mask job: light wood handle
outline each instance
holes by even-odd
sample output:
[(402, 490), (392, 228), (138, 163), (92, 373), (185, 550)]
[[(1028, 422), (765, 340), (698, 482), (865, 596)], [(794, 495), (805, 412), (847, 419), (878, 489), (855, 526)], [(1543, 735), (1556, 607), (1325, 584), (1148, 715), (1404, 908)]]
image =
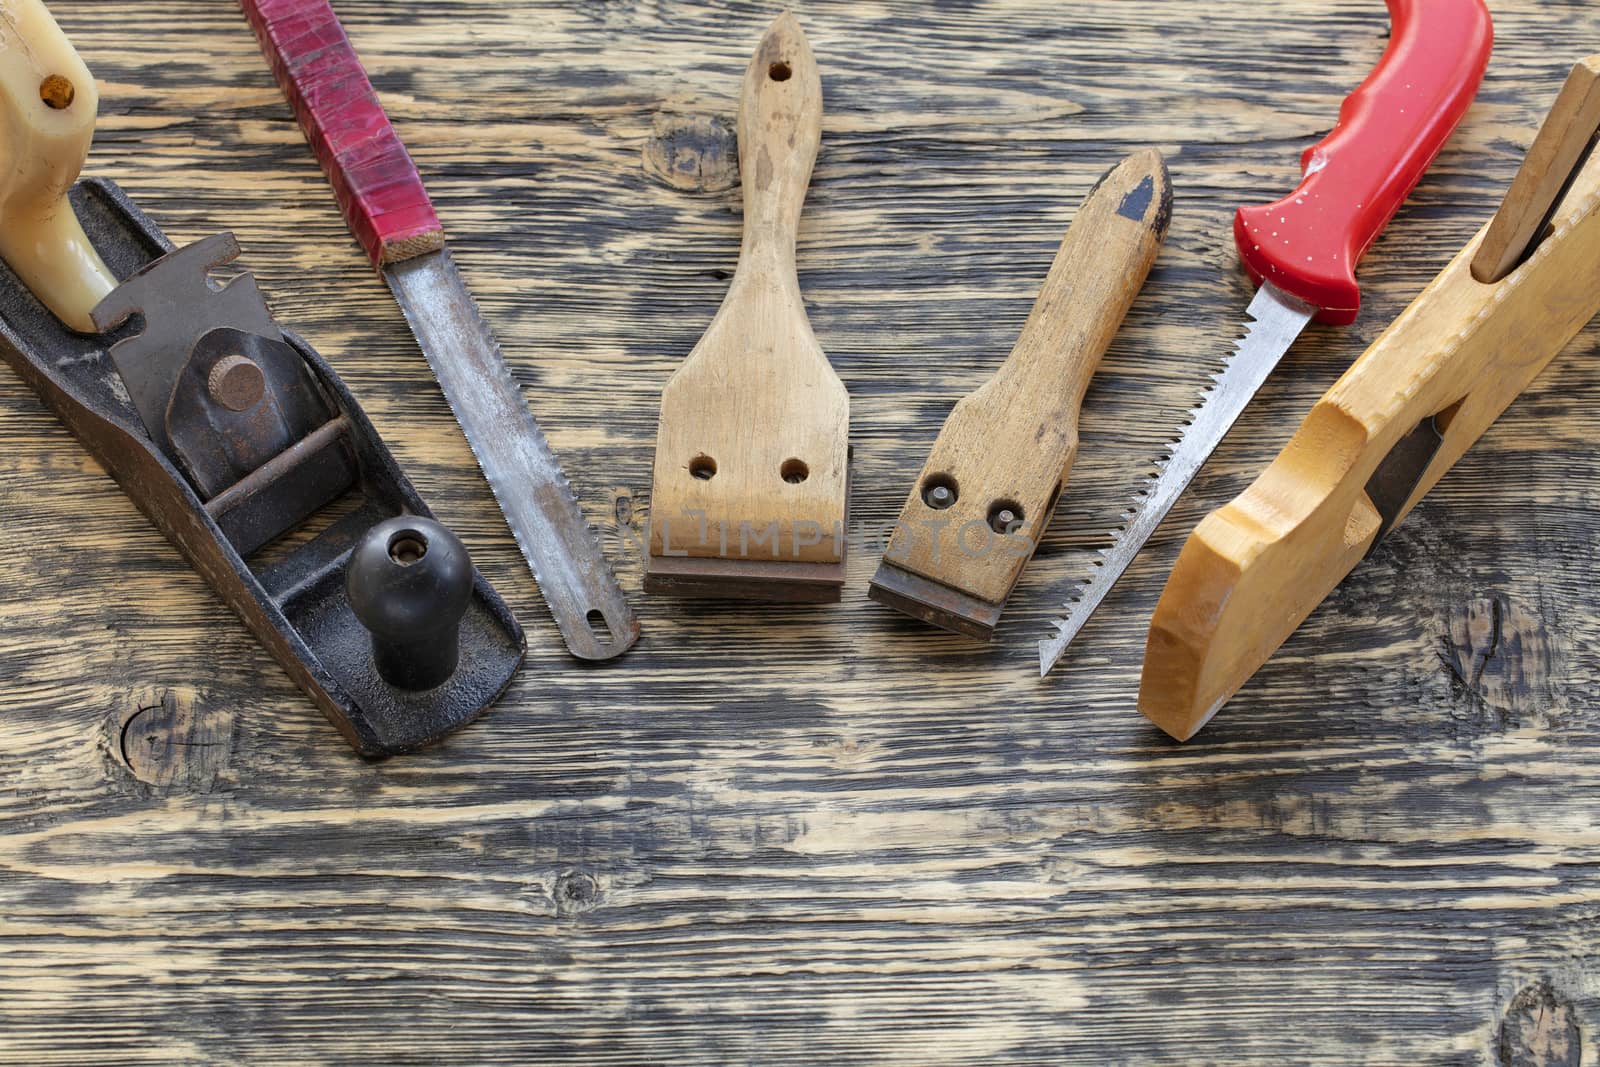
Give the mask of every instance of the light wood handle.
[[(1149, 148), (1127, 158), (1101, 178), (1086, 197), (1062, 241), (1031, 312), (998, 378), (1026, 393), (1059, 395), (1066, 402), (1054, 410), (1069, 412), (1062, 429), (1071, 429), (1074, 436), (1081, 400), (1104, 355), (1155, 262), (1170, 222), (1172, 203), (1171, 180), (1160, 152)], [(1069, 456), (1059, 475), (1064, 478), (1071, 466)]]
[(1443, 439), (1393, 519), (1398, 523), (1600, 308), (1600, 159), (1592, 159), (1573, 180), (1548, 236), (1526, 261), (1497, 284), (1478, 282), (1471, 269), (1490, 227), (1486, 226), (1315, 406), (1286, 448), (1243, 494), (1205, 519), (1188, 539), (1156, 608), (1148, 636), (1138, 707), (1156, 724), (1181, 741), (1193, 735), (1253, 674), (1367, 553), (1383, 524), (1366, 487), (1395, 445), (1430, 417)]
[[(1067, 232), (1015, 347), (993, 378), (954, 406), (905, 505), (885, 556), (897, 566), (996, 605), (1004, 602), (1045, 530), (1076, 455), (1080, 404), (1090, 381), (1158, 255), (1171, 216), (1172, 186), (1161, 154), (1151, 148), (1130, 156), (1107, 174), (1087, 196)], [(1019, 519), (1003, 542), (995, 535), (997, 510), (1008, 510)], [(929, 494), (940, 485), (955, 497), (950, 504)]]
[(652, 555), (835, 564), (844, 559), (849, 398), (808, 323), (795, 269), (795, 234), (820, 136), (821, 88), (815, 60), (798, 22), (787, 12), (774, 22), (761, 39), (743, 82), (738, 125), (745, 200), (743, 248), (728, 294), (702, 339), (667, 383), (663, 393), (654, 470), (650, 526)]
[(91, 74), (40, 0), (9, 0), (0, 7), (0, 147), (0, 256), (48, 308), (71, 329), (86, 333), (95, 332), (89, 312), (117, 283), (86, 236), (66, 197), (86, 160), (93, 134), (99, 95)]
[(1473, 277), (1485, 283), (1500, 281), (1523, 259), (1548, 222), (1585, 153), (1590, 151), (1600, 127), (1600, 55), (1580, 61), (1572, 70), (1524, 160), (1473, 261)]
[(792, 260), (800, 216), (819, 148), (822, 113), (822, 88), (818, 67), (804, 32), (793, 15), (785, 11), (766, 31), (747, 69), (742, 86), (738, 117), (738, 135), (744, 207), (744, 254), (741, 265), (772, 267), (772, 262), (747, 254), (768, 247), (781, 259)]

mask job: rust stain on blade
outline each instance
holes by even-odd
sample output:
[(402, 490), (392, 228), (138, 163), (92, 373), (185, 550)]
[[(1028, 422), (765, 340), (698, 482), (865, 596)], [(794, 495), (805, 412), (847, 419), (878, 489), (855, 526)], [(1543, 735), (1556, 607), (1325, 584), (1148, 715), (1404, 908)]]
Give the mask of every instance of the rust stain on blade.
[(625, 599), (561, 469), (504, 362), (498, 343), (485, 323), (447, 248), (385, 267), (383, 273), (469, 443), (572, 655), (591, 660), (609, 659), (629, 649), (639, 637), (639, 623)]

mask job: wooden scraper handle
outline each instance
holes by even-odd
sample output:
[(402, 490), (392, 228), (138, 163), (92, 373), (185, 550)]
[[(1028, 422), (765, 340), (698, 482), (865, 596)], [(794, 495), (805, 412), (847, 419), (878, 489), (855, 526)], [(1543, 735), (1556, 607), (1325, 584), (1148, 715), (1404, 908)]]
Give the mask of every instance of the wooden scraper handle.
[(887, 562), (994, 605), (1005, 601), (1048, 524), (1077, 452), (1079, 410), (1088, 385), (1159, 254), (1171, 216), (1172, 187), (1161, 153), (1148, 148), (1129, 157), (1105, 175), (1084, 200), (1060, 246), (1031, 313), (1008, 359), (988, 382), (954, 406), (907, 501), (886, 554)]
[(799, 222), (820, 144), (822, 93), (820, 74), (809, 44), (794, 15), (785, 11), (764, 36), (742, 82), (737, 127), (744, 209), (743, 244), (740, 267), (777, 270), (786, 277), (792, 277), (795, 245)]

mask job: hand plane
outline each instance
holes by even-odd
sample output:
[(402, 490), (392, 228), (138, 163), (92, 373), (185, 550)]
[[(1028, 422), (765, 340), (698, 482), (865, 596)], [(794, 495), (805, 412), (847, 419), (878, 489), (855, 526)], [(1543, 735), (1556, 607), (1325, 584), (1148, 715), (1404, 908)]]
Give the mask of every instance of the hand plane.
[(801, 602), (838, 601), (845, 570), (849, 399), (844, 386), (823, 353), (807, 319), (796, 273), (795, 246), (799, 217), (820, 141), (822, 98), (818, 67), (799, 23), (786, 12), (765, 33), (744, 77), (737, 128), (744, 202), (743, 240), (739, 263), (726, 298), (703, 338), (666, 384), (661, 405), (654, 470), (645, 589), (653, 593)]
[(1089, 382), (1147, 277), (1162, 244), (1171, 215), (1172, 187), (1161, 154), (1149, 149), (1133, 155), (1106, 174), (1085, 199), (1062, 242), (1031, 313), (1012, 352), (992, 379), (956, 404), (902, 510), (870, 589), (870, 597), (922, 620), (980, 640), (989, 639), (1016, 584), (1051, 519), (1077, 452), (1079, 410)]
[(1590, 158), (1600, 123), (1600, 56), (1578, 64), (1535, 140), (1498, 213), (1314, 407), (1288, 445), (1244, 493), (1206, 518), (1189, 538), (1164, 589), (1149, 630), (1139, 698), (1140, 711), (1179, 741), (1191, 737), (1243, 685), (1307, 616), (1404, 517), (1600, 309), (1600, 159)]
[(91, 75), (39, 0), (9, 0), (0, 14), (0, 137), (9, 161), (0, 192), (0, 356), (25, 380), (232, 608), (361, 755), (378, 758), (427, 745), (476, 717), (505, 689), (524, 656), (523, 632), (450, 531), (436, 523), (343, 383), (307, 342), (278, 328), (249, 273), (215, 286), (207, 276), (239, 255), (233, 235), (224, 232), (177, 250), (110, 181), (77, 180), (92, 137), (98, 95)]

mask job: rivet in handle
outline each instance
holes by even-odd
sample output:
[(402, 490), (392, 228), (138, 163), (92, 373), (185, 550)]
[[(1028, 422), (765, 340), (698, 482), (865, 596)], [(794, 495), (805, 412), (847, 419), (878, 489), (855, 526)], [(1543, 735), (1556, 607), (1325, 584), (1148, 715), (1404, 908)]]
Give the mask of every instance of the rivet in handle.
[(60, 74), (50, 74), (40, 84), (40, 97), (48, 108), (59, 111), (70, 108), (75, 99), (75, 87), (70, 80)]

